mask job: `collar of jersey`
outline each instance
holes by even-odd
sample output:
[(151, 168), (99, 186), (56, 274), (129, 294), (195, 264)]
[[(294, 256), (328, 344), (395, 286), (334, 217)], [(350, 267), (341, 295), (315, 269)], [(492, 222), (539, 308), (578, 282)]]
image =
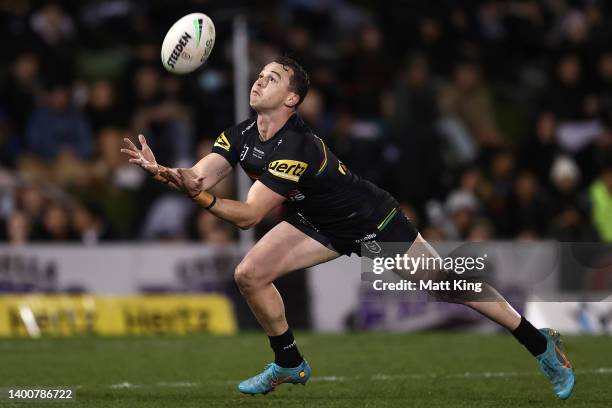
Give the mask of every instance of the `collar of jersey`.
[[(255, 127), (257, 130), (257, 138), (260, 144), (266, 144), (272, 141), (277, 139), (282, 133), (285, 129), (293, 126), (296, 124), (299, 117), (297, 113), (298, 112), (294, 113), (289, 117), (285, 123), (272, 137), (267, 140), (263, 141), (261, 140), (259, 131), (257, 127), (257, 123), (255, 123)], [(257, 120), (257, 118), (254, 119)]]

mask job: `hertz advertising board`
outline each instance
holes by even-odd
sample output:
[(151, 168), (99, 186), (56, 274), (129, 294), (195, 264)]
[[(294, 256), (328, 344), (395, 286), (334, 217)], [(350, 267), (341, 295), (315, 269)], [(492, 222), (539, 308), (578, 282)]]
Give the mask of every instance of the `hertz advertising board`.
[(159, 334), (191, 334), (196, 333), (231, 334), (236, 332), (237, 324), (231, 303), (225, 295), (210, 294), (198, 296), (159, 295), (151, 296), (76, 296), (68, 295), (48, 296), (42, 295), (20, 296), (0, 296), (0, 336), (11, 337), (67, 336), (76, 335), (136, 335)]

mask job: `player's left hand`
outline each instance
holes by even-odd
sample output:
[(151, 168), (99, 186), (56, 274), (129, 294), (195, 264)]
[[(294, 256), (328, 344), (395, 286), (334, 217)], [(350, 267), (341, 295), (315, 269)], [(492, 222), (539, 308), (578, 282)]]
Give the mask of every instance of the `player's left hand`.
[(132, 141), (128, 138), (124, 138), (126, 148), (122, 148), (120, 151), (130, 156), (129, 162), (138, 165), (145, 170), (154, 176), (158, 174), (160, 170), (160, 168), (151, 149), (148, 145), (144, 136), (141, 133), (138, 138), (142, 148), (138, 149)]
[(180, 168), (172, 169), (165, 168), (167, 169), (162, 170), (161, 175), (173, 183), (191, 197), (195, 196), (202, 191), (202, 183), (203, 177), (199, 176), (191, 169)]

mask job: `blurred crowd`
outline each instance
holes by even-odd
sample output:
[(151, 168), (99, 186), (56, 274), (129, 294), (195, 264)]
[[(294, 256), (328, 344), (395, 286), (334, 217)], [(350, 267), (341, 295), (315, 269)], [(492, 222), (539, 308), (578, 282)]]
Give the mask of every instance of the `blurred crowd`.
[[(601, 0), (403, 1), (378, 2), (338, 0), (221, 1), (121, 0), (55, 1), (0, 0), (0, 34), (4, 40), (0, 68), (0, 240), (11, 242), (81, 242), (87, 244), (128, 240), (202, 241), (221, 244), (237, 240), (237, 229), (194, 206), (187, 198), (156, 183), (119, 153), (123, 138), (145, 134), (160, 164), (187, 168), (208, 152), (218, 133), (235, 123), (232, 41), (233, 18), (241, 13), (248, 21), (248, 60), (252, 79), (268, 60), (285, 53), (302, 63), (311, 76), (311, 89), (300, 109), (302, 117), (351, 169), (394, 194), (425, 237), (432, 240), (555, 239), (566, 241), (612, 241), (612, 4)], [(217, 38), (212, 56), (204, 68), (184, 77), (164, 72), (159, 53), (165, 31), (180, 17), (195, 10), (208, 13), (216, 24)], [(217, 195), (236, 197), (236, 180), (231, 177), (214, 188)], [(272, 214), (256, 232), (260, 235), (283, 214)]]

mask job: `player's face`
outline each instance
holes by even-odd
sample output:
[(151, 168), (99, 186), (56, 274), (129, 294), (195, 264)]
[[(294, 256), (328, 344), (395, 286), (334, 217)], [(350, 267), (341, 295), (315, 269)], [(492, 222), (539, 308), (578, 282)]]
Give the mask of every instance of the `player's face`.
[(298, 100), (298, 96), (289, 90), (289, 81), (294, 72), (289, 68), (277, 63), (273, 62), (264, 67), (258, 76), (251, 89), (250, 98), (250, 106), (257, 112), (273, 110), (283, 106), (294, 106)]

